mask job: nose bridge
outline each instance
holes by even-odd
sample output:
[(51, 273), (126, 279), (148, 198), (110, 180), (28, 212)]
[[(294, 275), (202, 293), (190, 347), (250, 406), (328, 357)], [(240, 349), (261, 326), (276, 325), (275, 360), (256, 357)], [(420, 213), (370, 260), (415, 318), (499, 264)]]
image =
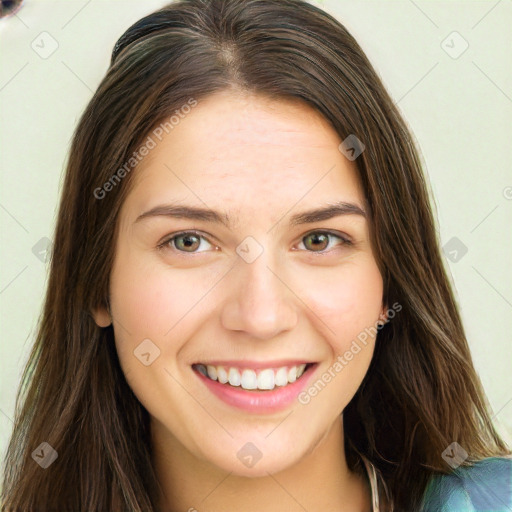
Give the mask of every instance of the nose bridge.
[(262, 254), (253, 261), (249, 263), (242, 258), (237, 262), (237, 266), (229, 284), (228, 296), (222, 316), (225, 328), (244, 331), (252, 337), (261, 339), (274, 337), (282, 331), (293, 329), (297, 321), (297, 315), (293, 299), (293, 295), (284, 283), (285, 279), (279, 275), (279, 271), (272, 262), (268, 251), (264, 250)]

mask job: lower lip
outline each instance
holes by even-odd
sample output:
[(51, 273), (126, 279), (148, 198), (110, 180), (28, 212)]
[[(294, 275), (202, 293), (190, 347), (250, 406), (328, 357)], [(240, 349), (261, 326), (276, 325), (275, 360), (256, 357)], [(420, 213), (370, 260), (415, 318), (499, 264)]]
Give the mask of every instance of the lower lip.
[(253, 413), (273, 413), (285, 409), (292, 404), (311, 378), (318, 364), (314, 363), (295, 382), (282, 387), (276, 387), (272, 390), (264, 391), (256, 391), (246, 390), (240, 387), (235, 387), (212, 380), (205, 376), (197, 370), (193, 370), (194, 372), (214, 395), (229, 405)]

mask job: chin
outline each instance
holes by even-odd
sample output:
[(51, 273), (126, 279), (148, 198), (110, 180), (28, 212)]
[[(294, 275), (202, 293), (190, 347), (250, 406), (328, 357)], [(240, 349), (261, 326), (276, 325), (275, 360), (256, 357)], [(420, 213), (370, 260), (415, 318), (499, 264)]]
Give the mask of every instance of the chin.
[(203, 457), (212, 464), (231, 474), (236, 476), (252, 478), (265, 477), (269, 474), (273, 474), (278, 473), (294, 465), (301, 459), (302, 454), (298, 453), (296, 443), (290, 447), (283, 443), (277, 438), (272, 442), (255, 440), (254, 442), (247, 441), (247, 435), (244, 440), (239, 442), (230, 439), (230, 446), (218, 454), (218, 446), (216, 446), (216, 453), (203, 454)]

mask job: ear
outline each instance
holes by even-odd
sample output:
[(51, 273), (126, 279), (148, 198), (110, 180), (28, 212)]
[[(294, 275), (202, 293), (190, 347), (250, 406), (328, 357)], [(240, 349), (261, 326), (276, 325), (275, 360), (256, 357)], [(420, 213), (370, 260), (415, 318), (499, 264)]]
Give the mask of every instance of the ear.
[(384, 305), (379, 315), (378, 321), (381, 322), (385, 323), (388, 321), (388, 317), (387, 312), (389, 308), (388, 309), (387, 305)]
[(99, 327), (104, 328), (109, 326), (112, 322), (110, 314), (106, 306), (102, 306), (96, 309), (91, 312), (95, 322)]

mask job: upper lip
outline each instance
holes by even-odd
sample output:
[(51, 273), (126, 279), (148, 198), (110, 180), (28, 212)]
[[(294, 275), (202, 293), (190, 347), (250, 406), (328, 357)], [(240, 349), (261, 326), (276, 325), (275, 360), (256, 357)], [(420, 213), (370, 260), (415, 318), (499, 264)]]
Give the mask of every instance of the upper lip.
[(259, 369), (278, 368), (286, 366), (299, 366), (302, 364), (314, 363), (314, 361), (302, 359), (280, 359), (278, 360), (265, 361), (243, 360), (226, 360), (200, 361), (194, 364), (201, 364), (207, 366), (218, 366), (253, 369), (254, 370)]

